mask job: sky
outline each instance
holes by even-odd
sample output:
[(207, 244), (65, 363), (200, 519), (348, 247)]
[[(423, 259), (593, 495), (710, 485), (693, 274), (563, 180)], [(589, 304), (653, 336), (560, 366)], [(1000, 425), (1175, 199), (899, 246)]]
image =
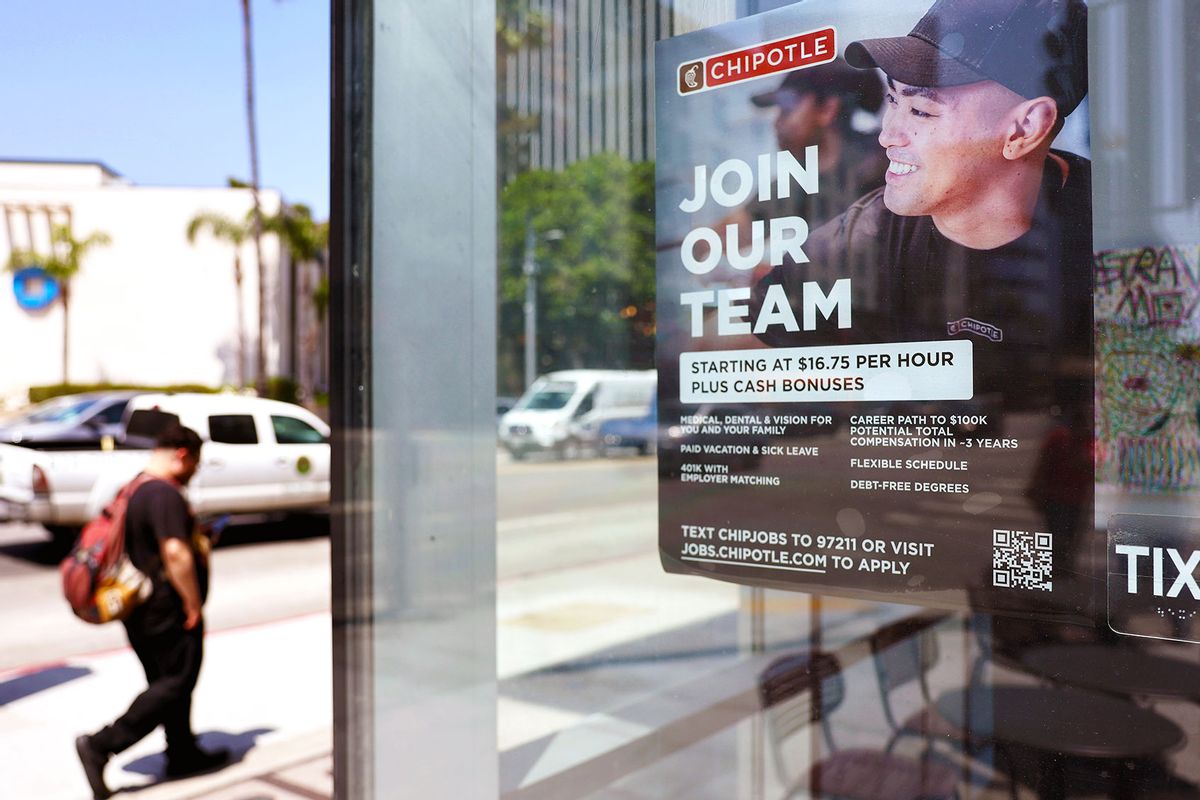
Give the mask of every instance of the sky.
[[(228, 176), (250, 179), (245, 107), (240, 0), (6, 0), (0, 35), (0, 101), (4, 121), (0, 126), (0, 158), (93, 160), (102, 162), (138, 185), (224, 186)], [(261, 185), (280, 190), (287, 201), (310, 204), (318, 218), (327, 218), (329, 205), (329, 0), (252, 0)]]

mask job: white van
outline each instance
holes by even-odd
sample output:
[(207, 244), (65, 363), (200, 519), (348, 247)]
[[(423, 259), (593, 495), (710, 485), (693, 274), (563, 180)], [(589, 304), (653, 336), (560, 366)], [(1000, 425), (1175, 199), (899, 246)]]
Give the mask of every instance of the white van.
[(564, 458), (576, 455), (587, 442), (581, 441), (581, 432), (589, 429), (591, 423), (599, 419), (646, 409), (656, 389), (657, 379), (656, 371), (580, 370), (564, 370), (539, 377), (519, 400), (516, 405), (501, 418), (499, 426), (500, 442), (514, 459), (523, 459), (529, 452), (552, 451)]

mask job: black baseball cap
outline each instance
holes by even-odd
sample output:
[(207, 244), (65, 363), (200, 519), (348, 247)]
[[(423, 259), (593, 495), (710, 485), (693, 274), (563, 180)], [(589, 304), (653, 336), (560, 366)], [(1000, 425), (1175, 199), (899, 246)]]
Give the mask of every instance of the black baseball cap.
[(848, 64), (861, 69), (879, 67), (891, 78), (909, 85), (927, 87), (952, 86), (993, 79), (1027, 99), (1048, 95), (1055, 100), (1062, 118), (1071, 113), (1087, 93), (1087, 7), (1082, 0), (937, 0), (907, 36), (861, 40), (851, 43), (844, 54)]
[(822, 96), (837, 95), (854, 95), (859, 107), (871, 113), (878, 111), (883, 101), (883, 87), (876, 75), (852, 68), (839, 61), (828, 64), (793, 71), (788, 73), (776, 89), (751, 96), (751, 101), (758, 107), (786, 104), (786, 95), (800, 95), (815, 93)]

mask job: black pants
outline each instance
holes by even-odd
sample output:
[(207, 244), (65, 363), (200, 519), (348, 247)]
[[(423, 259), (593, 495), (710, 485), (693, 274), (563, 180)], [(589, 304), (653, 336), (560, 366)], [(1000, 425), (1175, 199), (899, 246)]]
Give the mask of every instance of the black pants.
[(143, 665), (148, 685), (120, 718), (91, 737), (92, 746), (106, 753), (118, 753), (128, 748), (162, 724), (166, 737), (168, 759), (188, 757), (197, 747), (190, 720), (192, 693), (198, 679), (203, 653), (203, 623), (188, 632), (177, 626), (153, 635), (144, 634), (136, 624), (127, 623), (126, 628), (131, 646)]

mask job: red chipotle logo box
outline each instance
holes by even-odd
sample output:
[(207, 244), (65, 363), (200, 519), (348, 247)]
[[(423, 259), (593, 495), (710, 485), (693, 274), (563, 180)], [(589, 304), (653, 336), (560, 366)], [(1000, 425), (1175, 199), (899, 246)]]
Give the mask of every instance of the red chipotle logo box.
[(678, 91), (680, 95), (695, 93), (752, 79), (831, 62), (836, 58), (836, 31), (831, 26), (797, 35), (738, 49), (682, 64), (678, 68)]
[[(659, 551), (664, 570), (751, 585), (1083, 621), (1105, 616), (1104, 541), (1093, 528), (1094, 432), (1091, 189), (1086, 146), (1056, 142), (1058, 123), (1086, 132), (1086, 8), (1079, 0), (1029, 1), (1014, 21), (992, 17), (1009, 4), (896, 0), (861, 14), (862, 3), (811, 0), (656, 44), (656, 187)], [(983, 142), (968, 133), (987, 128), (997, 134)], [(1029, 137), (1011, 142), (1002, 132), (1020, 129)], [(965, 68), (989, 80), (963, 83)], [(1030, 129), (1022, 112), (1033, 109), (1039, 122)]]

